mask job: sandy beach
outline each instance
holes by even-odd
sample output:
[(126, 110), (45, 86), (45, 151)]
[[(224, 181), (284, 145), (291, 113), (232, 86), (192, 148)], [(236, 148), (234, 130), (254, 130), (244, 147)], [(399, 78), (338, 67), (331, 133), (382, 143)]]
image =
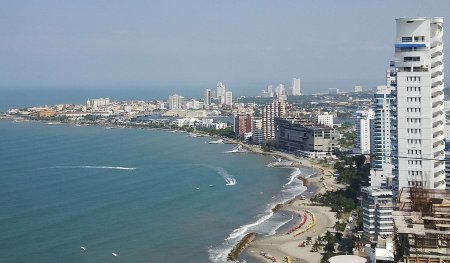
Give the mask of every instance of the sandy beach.
[(310, 160), (290, 154), (281, 152), (263, 152), (259, 146), (248, 145), (235, 141), (235, 143), (241, 145), (250, 152), (274, 156), (292, 162), (288, 167), (311, 167), (317, 169), (317, 173), (309, 178), (302, 178), (307, 189), (302, 194), (303, 198), (298, 197), (288, 202), (279, 208), (275, 213), (281, 213), (288, 212), (295, 215), (292, 221), (285, 226), (279, 229), (275, 235), (267, 236), (258, 236), (243, 253), (240, 258), (245, 259), (247, 263), (256, 262), (273, 262), (269, 257), (275, 257), (278, 262), (282, 262), (287, 255), (294, 262), (316, 263), (320, 262), (322, 255), (317, 252), (310, 252), (312, 244), (307, 245), (306, 241), (309, 236), (313, 241), (320, 235), (324, 234), (327, 230), (331, 230), (335, 223), (335, 213), (331, 211), (331, 207), (318, 206), (311, 203), (310, 199), (317, 194), (335, 190), (345, 187), (336, 183), (331, 170), (317, 164), (313, 164)]

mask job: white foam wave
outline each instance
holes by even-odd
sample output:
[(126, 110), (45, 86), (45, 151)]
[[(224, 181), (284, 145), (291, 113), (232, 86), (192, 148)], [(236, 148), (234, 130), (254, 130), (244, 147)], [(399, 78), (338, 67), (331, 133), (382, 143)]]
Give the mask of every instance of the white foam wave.
[(242, 145), (240, 145), (236, 146), (233, 150), (225, 151), (228, 153), (243, 153), (248, 152), (244, 149), (243, 149)]
[(275, 235), (277, 230), (286, 224), (293, 220), (294, 216), (292, 214), (291, 218), (283, 222), (282, 222), (279, 224), (273, 229), (269, 232), (269, 235)]
[(122, 170), (136, 170), (136, 168), (132, 167), (110, 166), (53, 166), (48, 168), (53, 169), (105, 169)]
[(238, 238), (244, 236), (248, 229), (255, 226), (259, 225), (264, 222), (268, 220), (274, 213), (271, 209), (270, 212), (269, 212), (255, 222), (253, 223), (242, 226), (239, 228), (234, 230), (225, 240), (229, 240)]
[(290, 175), (288, 183), (284, 184), (283, 187), (284, 188), (289, 185), (292, 184), (295, 179), (301, 174), (301, 170), (298, 168), (293, 168), (293, 170), (291, 174)]

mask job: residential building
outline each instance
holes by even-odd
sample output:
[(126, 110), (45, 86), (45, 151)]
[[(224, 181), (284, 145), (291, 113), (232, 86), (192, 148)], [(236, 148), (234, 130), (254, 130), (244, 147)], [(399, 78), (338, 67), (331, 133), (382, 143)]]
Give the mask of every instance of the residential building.
[(169, 96), (169, 109), (172, 110), (177, 110), (182, 109), (182, 108), (184, 97), (177, 94), (172, 94), (174, 95)]
[(205, 106), (209, 106), (211, 103), (212, 95), (211, 97), (212, 93), (211, 95), (211, 89), (206, 89), (205, 92), (204, 104)]
[(376, 242), (380, 238), (384, 239), (387, 237), (392, 236), (394, 230), (392, 212), (394, 209), (393, 198), (393, 194), (392, 190), (375, 187), (364, 187), (361, 189), (363, 200), (362, 204), (363, 214), (363, 239), (369, 242)]
[(225, 94), (225, 99), (224, 104), (227, 106), (232, 107), (233, 105), (233, 96), (231, 91), (226, 91)]
[(274, 122), (275, 124), (275, 139), (277, 147), (288, 152), (305, 152), (322, 153), (322, 155), (330, 155), (333, 151), (339, 147), (339, 132), (329, 127), (319, 126), (306, 120), (302, 120), (293, 118), (275, 118)]
[(328, 113), (329, 112), (324, 112), (323, 114), (319, 114), (317, 117), (317, 122), (322, 125), (329, 127), (333, 127), (334, 121), (334, 117), (333, 115)]
[(225, 98), (227, 89), (225, 85), (221, 82), (219, 82), (216, 87), (216, 97), (217, 99), (219, 104), (221, 105), (225, 104)]
[(253, 117), (253, 123), (252, 127), (253, 133), (252, 139), (253, 143), (258, 144), (260, 144), (264, 142), (264, 138), (263, 131), (262, 127), (263, 127), (261, 118)]
[(357, 112), (357, 119), (355, 123), (356, 127), (356, 133), (355, 152), (361, 154), (371, 154), (371, 131), (370, 127), (371, 122), (374, 118), (374, 111), (371, 109), (368, 110), (360, 111)]
[(297, 96), (301, 95), (301, 88), (300, 84), (301, 86), (300, 78), (293, 78), (292, 81), (292, 94), (293, 96)]
[[(375, 115), (371, 125), (371, 152), (372, 158), (371, 167), (371, 186), (380, 186), (384, 184), (392, 185), (392, 151), (393, 149), (391, 141), (393, 134), (395, 134), (393, 123), (393, 112), (395, 104), (395, 98), (392, 92), (393, 88), (386, 86), (378, 86), (375, 94), (374, 95), (374, 106), (373, 106)], [(379, 176), (381, 180), (375, 178)], [(383, 182), (383, 180), (388, 180), (388, 182)]]
[(275, 137), (275, 131), (274, 118), (284, 116), (285, 112), (285, 100), (275, 99), (271, 104), (265, 105), (263, 106), (262, 111), (262, 128), (264, 139), (266, 142), (270, 141), (274, 141)]
[(400, 191), (402, 187), (417, 186), (429, 189), (445, 189), (445, 157), (444, 148), (445, 114), (444, 110), (443, 41), (443, 18), (437, 17), (432, 18), (419, 17), (401, 18), (396, 19), (397, 28), (395, 50), (396, 86), (397, 133), (395, 139), (396, 154), (394, 171), (396, 182), (396, 190)]
[(252, 115), (248, 114), (239, 114), (234, 116), (234, 131), (237, 136), (242, 136), (246, 133), (250, 133), (252, 132), (253, 124)]

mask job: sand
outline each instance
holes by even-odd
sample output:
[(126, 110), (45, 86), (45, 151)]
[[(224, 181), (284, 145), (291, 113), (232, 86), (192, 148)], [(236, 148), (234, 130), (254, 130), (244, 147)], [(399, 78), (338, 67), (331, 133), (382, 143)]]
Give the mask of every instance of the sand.
[[(291, 234), (287, 234), (287, 230), (279, 230), (276, 234), (271, 236), (257, 237), (244, 252), (241, 257), (248, 262), (273, 262), (260, 255), (261, 250), (275, 257), (278, 262), (283, 262), (284, 256), (290, 256), (293, 262), (298, 262), (297, 259), (301, 262), (312, 263), (320, 262), (322, 255), (317, 252), (310, 252), (313, 243), (318, 235), (322, 235), (328, 230), (332, 231), (336, 221), (335, 214), (330, 207), (320, 206), (313, 205), (309, 199), (319, 193), (324, 193), (327, 191), (332, 191), (346, 187), (335, 182), (335, 178), (331, 176), (333, 172), (332, 170), (319, 164), (315, 164), (311, 160), (282, 152), (265, 152), (258, 146), (243, 144), (237, 141), (236, 142), (251, 152), (275, 156), (287, 160), (292, 161), (291, 167), (312, 167), (318, 169), (318, 173), (304, 180), (307, 190), (301, 194), (305, 197), (304, 201), (297, 198), (289, 202), (276, 212), (277, 213), (288, 211), (298, 215), (303, 215), (308, 211), (313, 214), (315, 218), (315, 222), (314, 226), (304, 233), (294, 236), (313, 224), (313, 220), (311, 214), (307, 214), (307, 221), (302, 227)], [(311, 237), (313, 242), (305, 247), (299, 247), (300, 244), (306, 241), (307, 237)], [(297, 217), (293, 219), (292, 224), (298, 225), (303, 217)]]

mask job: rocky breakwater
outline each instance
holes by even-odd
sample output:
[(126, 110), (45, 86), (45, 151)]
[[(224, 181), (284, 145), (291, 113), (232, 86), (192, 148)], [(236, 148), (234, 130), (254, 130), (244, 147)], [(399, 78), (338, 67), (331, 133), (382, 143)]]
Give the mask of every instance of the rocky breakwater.
[(243, 250), (249, 246), (256, 236), (257, 234), (256, 235), (255, 231), (244, 236), (229, 253), (227, 259), (229, 261), (234, 261), (238, 260), (239, 257)]

